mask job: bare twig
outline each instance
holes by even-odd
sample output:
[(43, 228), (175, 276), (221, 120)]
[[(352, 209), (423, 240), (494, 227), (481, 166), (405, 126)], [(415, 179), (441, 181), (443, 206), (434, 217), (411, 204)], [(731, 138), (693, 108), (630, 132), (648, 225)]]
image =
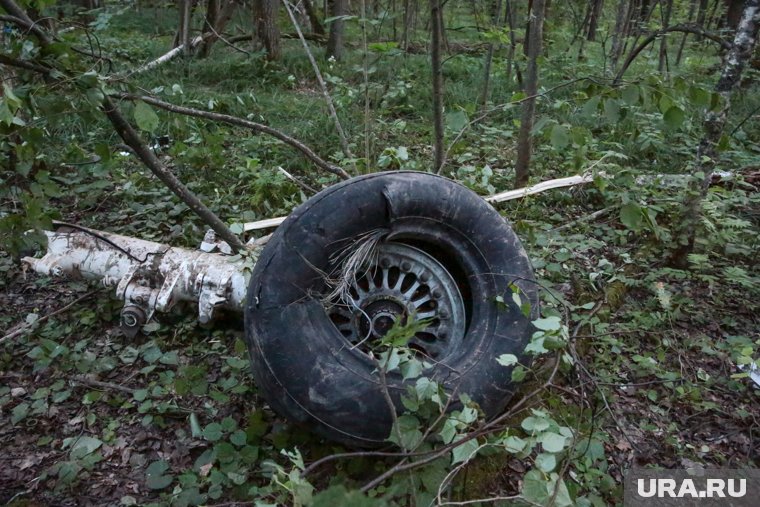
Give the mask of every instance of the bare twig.
[(312, 66), (328, 107), (329, 113), (335, 125), (336, 130), (339, 136), (341, 146), (344, 154), (351, 162), (354, 172), (356, 172), (354, 157), (350, 149), (347, 138), (338, 117), (334, 104), (318, 66), (304, 36), (297, 20), (288, 1), (284, 0), (282, 1), (301, 41), (308, 58)]
[(117, 391), (123, 392), (130, 395), (134, 395), (135, 390), (121, 385), (109, 382), (100, 381), (92, 379), (84, 375), (78, 375), (70, 378), (71, 381), (98, 389)]
[(320, 157), (310, 148), (301, 142), (269, 126), (234, 116), (195, 109), (166, 102), (150, 96), (142, 96), (127, 94), (117, 94), (116, 97), (129, 100), (139, 100), (168, 111), (189, 116), (197, 117), (241, 127), (270, 135), (298, 150), (308, 159), (319, 167), (344, 179), (348, 179), (349, 175), (342, 169), (327, 162)]

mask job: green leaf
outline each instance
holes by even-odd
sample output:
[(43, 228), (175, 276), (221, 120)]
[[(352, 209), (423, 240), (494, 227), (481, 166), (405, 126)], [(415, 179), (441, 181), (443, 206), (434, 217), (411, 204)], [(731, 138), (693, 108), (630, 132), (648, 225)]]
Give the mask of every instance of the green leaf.
[(236, 430), (230, 437), (230, 442), (236, 446), (241, 447), (245, 445), (247, 441), (247, 436), (244, 430)]
[(565, 126), (561, 125), (556, 125), (552, 128), (551, 135), (551, 141), (552, 145), (556, 150), (560, 150), (567, 146), (569, 142), (569, 137), (568, 130)]
[(544, 431), (549, 428), (550, 424), (546, 419), (541, 417), (529, 416), (522, 421), (521, 426), (526, 432), (534, 434)]
[(592, 118), (596, 117), (598, 110), (599, 105), (601, 101), (601, 96), (595, 96), (588, 100), (584, 105), (581, 111), (582, 116), (588, 118)]
[(154, 132), (158, 126), (159, 122), (159, 119), (157, 115), (149, 105), (142, 101), (137, 101), (135, 105), (133, 114), (135, 121), (140, 129), (146, 132)]
[(409, 415), (401, 415), (395, 422), (391, 432), (390, 441), (395, 443), (406, 450), (410, 450), (416, 447), (424, 436), (420, 430), (420, 422), (416, 417)]
[(668, 129), (674, 130), (680, 127), (683, 123), (685, 119), (685, 114), (683, 110), (676, 106), (671, 106), (663, 115), (663, 119), (665, 124)]
[(604, 103), (604, 113), (605, 117), (609, 123), (613, 124), (618, 122), (620, 118), (620, 107), (618, 101), (614, 99), (607, 99)]
[(538, 441), (542, 444), (543, 448), (546, 452), (555, 453), (562, 451), (565, 447), (567, 438), (557, 433), (551, 432), (546, 432), (539, 435)]
[(620, 211), (620, 220), (628, 229), (636, 231), (640, 229), (643, 219), (641, 208), (636, 203), (630, 203), (623, 206)]
[(502, 354), (495, 360), (500, 364), (504, 366), (511, 366), (518, 363), (518, 357), (512, 354)]
[(523, 451), (527, 445), (527, 441), (516, 436), (510, 436), (505, 440), (504, 445), (508, 452), (515, 454)]
[(554, 470), (556, 466), (556, 457), (554, 454), (544, 453), (539, 453), (536, 457), (535, 462), (536, 466), (542, 471), (546, 473), (550, 472)]
[(203, 431), (203, 437), (209, 441), (212, 442), (218, 441), (222, 436), (222, 426), (218, 423), (211, 423), (205, 427)]
[(161, 489), (165, 488), (171, 484), (173, 480), (173, 476), (169, 475), (165, 475), (165, 473), (169, 468), (169, 464), (164, 459), (150, 464), (146, 470), (146, 486), (151, 489)]
[(15, 407), (12, 411), (11, 423), (15, 425), (17, 423), (24, 419), (28, 415), (30, 406), (28, 403), (21, 403)]
[(561, 321), (559, 317), (555, 316), (549, 316), (551, 317), (541, 318), (537, 319), (532, 322), (535, 327), (541, 330), (548, 331), (557, 331), (561, 329)]
[(634, 105), (638, 103), (639, 95), (639, 87), (635, 85), (632, 85), (625, 88), (622, 92), (622, 98), (625, 103), (630, 106)]
[(473, 438), (456, 447), (452, 451), (452, 465), (459, 463), (468, 461), (473, 458), (479, 447), (477, 439)]
[(72, 459), (81, 458), (92, 453), (102, 446), (103, 442), (96, 438), (88, 436), (83, 436), (76, 439), (71, 446), (71, 453)]
[(522, 365), (517, 365), (512, 371), (511, 375), (511, 379), (513, 383), (518, 383), (524, 380), (527, 375), (527, 371)]
[(452, 131), (457, 132), (463, 129), (468, 123), (468, 119), (466, 113), (461, 110), (451, 112), (446, 115), (446, 127)]
[(203, 433), (201, 428), (197, 414), (193, 412), (189, 415), (189, 420), (191, 431), (191, 436), (195, 438), (201, 437)]
[(448, 418), (445, 422), (439, 434), (440, 434), (444, 444), (447, 444), (453, 441), (453, 440), (456, 435), (458, 421), (453, 418)]

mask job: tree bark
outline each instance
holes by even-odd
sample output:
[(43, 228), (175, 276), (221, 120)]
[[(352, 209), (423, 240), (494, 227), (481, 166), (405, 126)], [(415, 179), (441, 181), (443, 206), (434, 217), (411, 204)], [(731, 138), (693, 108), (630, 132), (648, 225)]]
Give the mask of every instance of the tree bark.
[[(681, 40), (677, 54), (675, 64), (677, 66), (680, 64), (688, 33), (684, 33)], [(696, 9), (697, 0), (690, 0), (688, 15), (688, 22), (691, 23)]]
[[(740, 81), (742, 73), (754, 50), (760, 25), (760, 0), (747, 0), (737, 27), (732, 47), (725, 56), (722, 72), (714, 90), (721, 96), (722, 107), (717, 111), (707, 111), (704, 122), (704, 133), (697, 150), (696, 161), (693, 172), (696, 183), (691, 190), (684, 205), (683, 212), (676, 236), (679, 244), (672, 254), (670, 260), (673, 265), (681, 268), (688, 267), (688, 255), (693, 252), (698, 227), (702, 210), (702, 203), (708, 192), (712, 173), (719, 161), (719, 153), (717, 149), (725, 127), (731, 102), (731, 93)], [(696, 176), (701, 173), (701, 180)]]
[(530, 38), (528, 42), (528, 59), (525, 86), (525, 92), (528, 98), (523, 105), (517, 150), (517, 157), (515, 171), (515, 188), (526, 186), (529, 178), (532, 149), (532, 131), (535, 115), (536, 97), (538, 86), (538, 67), (537, 60), (541, 53), (543, 25), (544, 21), (544, 0), (533, 0), (529, 16), (531, 20)]
[(617, 67), (618, 62), (622, 52), (623, 41), (625, 38), (625, 28), (628, 15), (628, 10), (629, 0), (619, 0), (617, 8), (615, 25), (612, 37), (611, 60), (611, 70), (614, 71)]
[[(336, 60), (340, 60), (343, 55), (343, 49), (344, 27), (345, 23), (342, 18), (333, 20), (330, 26), (330, 30), (327, 45), (327, 53), (328, 57), (332, 57)], [(333, 0), (332, 7), (332, 17), (346, 16), (347, 12), (347, 0)]]
[[(666, 72), (668, 69), (667, 54), (667, 36), (663, 36), (660, 40), (659, 62), (658, 69), (660, 73)], [(673, 0), (662, 0), (661, 6), (662, 12), (662, 25), (663, 29), (667, 29), (669, 27), (671, 14), (672, 12)]]
[(595, 41), (599, 18), (600, 18), (603, 6), (603, 0), (593, 0), (593, 5), (592, 3), (590, 14), (588, 26), (587, 39), (589, 41)]
[(280, 38), (280, 34), (277, 24), (278, 0), (254, 0), (253, 6), (257, 35), (259, 40), (265, 48), (267, 54), (266, 59), (272, 61), (277, 60), (281, 57)]
[(313, 33), (320, 36), (324, 36), (325, 33), (324, 28), (317, 12), (310, 0), (303, 0), (303, 5), (310, 22), (312, 29)]
[(441, 62), (442, 21), (440, 0), (430, 0), (431, 22), (432, 31), (431, 38), (432, 95), (434, 138), (433, 148), (434, 156), (434, 160), (433, 171), (437, 173), (442, 169), (445, 155), (443, 142), (444, 138), (443, 103), (443, 80)]

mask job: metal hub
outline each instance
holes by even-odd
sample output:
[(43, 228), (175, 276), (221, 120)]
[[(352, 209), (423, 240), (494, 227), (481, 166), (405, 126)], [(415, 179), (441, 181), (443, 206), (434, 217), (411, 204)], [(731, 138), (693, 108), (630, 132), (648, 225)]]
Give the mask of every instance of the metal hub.
[(441, 359), (460, 344), (465, 333), (465, 313), (463, 301), (457, 285), (450, 273), (433, 257), (419, 249), (405, 244), (388, 242), (379, 244), (374, 260), (356, 279), (348, 291), (348, 301), (342, 301), (328, 309), (329, 316), (337, 328), (350, 343), (365, 351), (369, 351), (396, 323), (407, 324), (410, 317), (416, 320), (428, 320), (429, 324), (415, 334), (409, 343), (410, 347), (433, 359)]

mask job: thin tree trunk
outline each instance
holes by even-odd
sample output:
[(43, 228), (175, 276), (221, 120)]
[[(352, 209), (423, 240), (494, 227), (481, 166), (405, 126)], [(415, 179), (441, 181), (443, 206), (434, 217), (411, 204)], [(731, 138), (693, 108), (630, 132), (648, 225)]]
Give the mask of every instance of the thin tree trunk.
[[(330, 29), (327, 45), (327, 55), (332, 57), (337, 60), (341, 60), (343, 53), (343, 49), (344, 27), (345, 23), (343, 18), (333, 20)], [(347, 0), (333, 0), (332, 9), (332, 17), (346, 16), (347, 12)]]
[(506, 76), (507, 82), (511, 82), (511, 77), (512, 69), (514, 68), (518, 86), (521, 90), (523, 87), (523, 81), (521, 72), (518, 66), (514, 60), (517, 46), (517, 42), (515, 32), (515, 11), (514, 6), (510, 0), (505, 0), (505, 23), (507, 23), (509, 28), (510, 44), (507, 56), (507, 74)]
[(515, 171), (515, 188), (525, 186), (529, 180), (532, 149), (532, 132), (535, 114), (536, 98), (538, 87), (538, 68), (537, 59), (541, 55), (542, 37), (544, 18), (544, 0), (533, 0), (532, 8), (528, 15), (531, 20), (531, 27), (530, 38), (528, 42), (528, 59), (525, 92), (528, 97), (523, 106), (517, 149), (517, 157)]
[(192, 13), (192, 0), (180, 0), (179, 9), (179, 25), (177, 35), (175, 39), (174, 47), (183, 46), (183, 54), (187, 55), (191, 53), (190, 36), (190, 32)]
[(603, 6), (603, 0), (594, 0), (590, 8), (590, 16), (588, 25), (587, 40), (590, 41), (596, 41), (596, 34), (599, 20)]
[(629, 0), (619, 0), (617, 8), (615, 27), (614, 26), (611, 54), (611, 70), (614, 72), (617, 67), (618, 62), (622, 52), (623, 41), (625, 37), (625, 26), (627, 17)]
[(707, 194), (711, 179), (711, 175), (719, 160), (718, 144), (723, 134), (731, 102), (731, 93), (740, 81), (743, 70), (752, 55), (760, 26), (760, 0), (746, 0), (744, 9), (736, 31), (732, 47), (724, 58), (724, 66), (714, 90), (721, 96), (722, 107), (717, 111), (708, 111), (704, 121), (704, 134), (698, 146), (693, 173), (697, 182), (696, 174), (703, 174), (701, 181), (692, 189), (686, 201), (676, 237), (680, 243), (671, 256), (671, 264), (682, 268), (688, 266), (688, 255), (693, 252), (699, 222), (702, 211), (702, 203)]
[[(675, 66), (679, 66), (682, 58), (683, 50), (689, 33), (684, 33), (679, 46), (675, 63)], [(688, 15), (688, 22), (691, 23), (696, 9), (697, 0), (690, 0)]]
[(411, 27), (412, 12), (410, 4), (410, 0), (404, 0), (404, 14), (402, 42), (402, 50), (407, 51), (409, 44), (410, 31)]
[[(668, 68), (667, 55), (667, 42), (668, 36), (666, 35), (660, 38), (659, 60), (658, 69), (660, 73), (667, 72)], [(663, 29), (667, 29), (669, 27), (672, 10), (673, 0), (661, 0), (665, 3), (660, 4), (662, 15), (662, 25)]]
[[(490, 82), (491, 68), (496, 45), (495, 43), (491, 42), (488, 47), (485, 63), (484, 76), (484, 83), (481, 98), (481, 104), (483, 109), (485, 109), (487, 103), (490, 95)], [(501, 0), (497, 0), (492, 6), (491, 20), (492, 26), (494, 28), (498, 25), (501, 9)]]
[(281, 55), (280, 40), (280, 35), (277, 23), (277, 13), (279, 5), (278, 0), (254, 0), (253, 5), (254, 14), (258, 38), (266, 50), (267, 56), (267, 60), (273, 61), (279, 59)]
[[(709, 4), (709, 0), (699, 0), (699, 9), (698, 9), (696, 22), (698, 25), (706, 28), (706, 22)], [(698, 35), (696, 40), (700, 41), (703, 39)]]
[(433, 171), (437, 173), (442, 169), (445, 155), (444, 146), (443, 94), (443, 80), (441, 64), (442, 25), (442, 21), (440, 0), (430, 0), (431, 24), (432, 29), (431, 38), (432, 95), (433, 101), (433, 116), (434, 138), (433, 148), (434, 154), (434, 160)]

